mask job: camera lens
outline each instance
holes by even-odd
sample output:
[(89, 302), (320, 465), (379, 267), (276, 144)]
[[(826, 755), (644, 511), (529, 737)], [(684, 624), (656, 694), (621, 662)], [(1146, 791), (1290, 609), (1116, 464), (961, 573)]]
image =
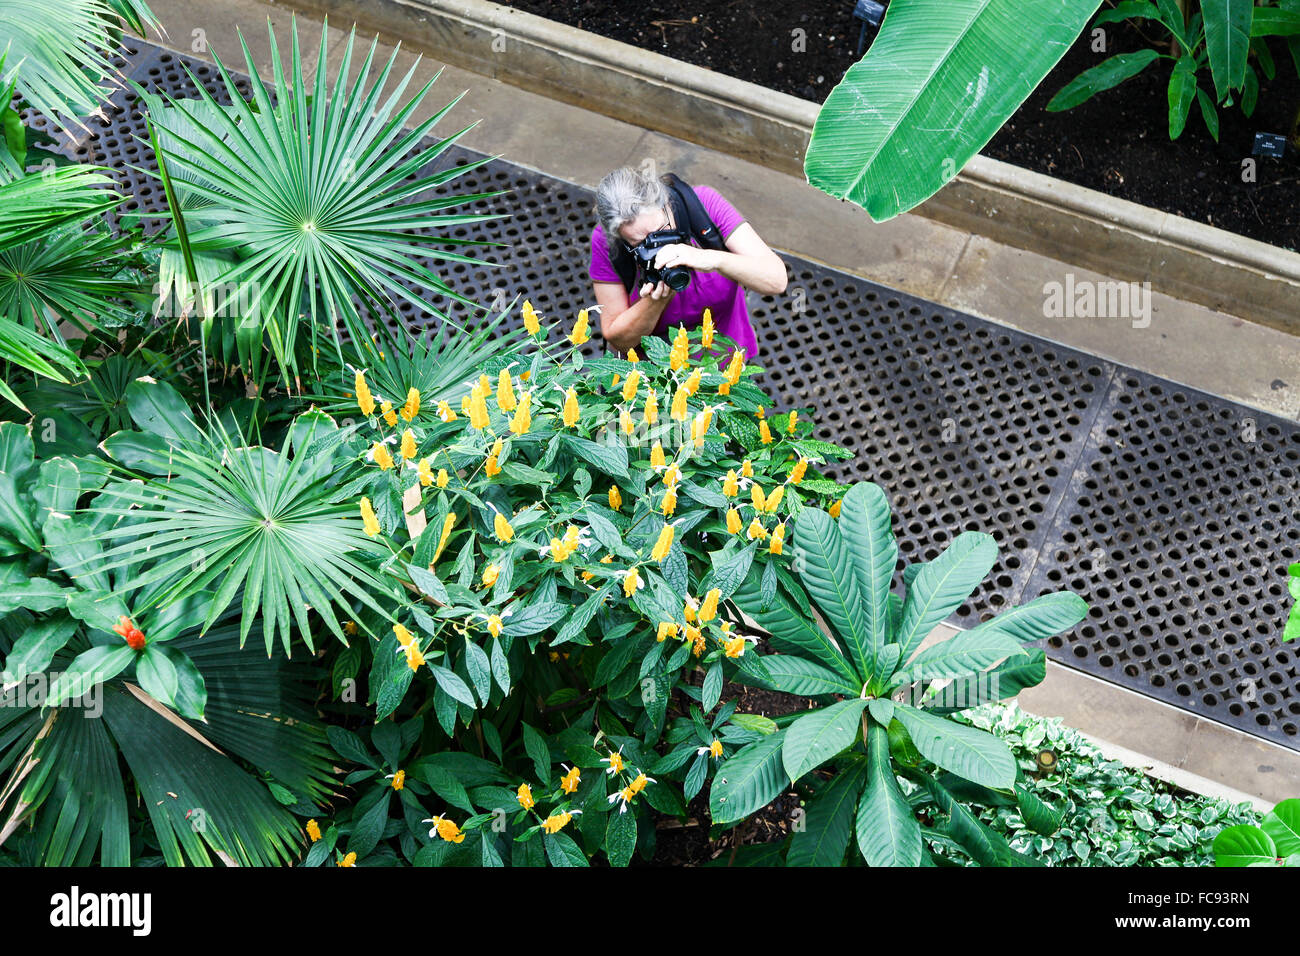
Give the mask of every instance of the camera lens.
[(689, 272), (687, 268), (683, 266), (668, 267), (662, 271), (663, 281), (672, 289), (677, 292), (684, 290), (689, 283)]

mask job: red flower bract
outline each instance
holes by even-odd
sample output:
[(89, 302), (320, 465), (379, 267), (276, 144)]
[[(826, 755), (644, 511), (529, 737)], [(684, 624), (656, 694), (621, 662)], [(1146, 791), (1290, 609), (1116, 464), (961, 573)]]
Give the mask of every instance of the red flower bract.
[(127, 616), (123, 615), (119, 617), (119, 622), (112, 630), (125, 638), (127, 645), (138, 652), (144, 648), (146, 641), (144, 633), (138, 628), (133, 623)]

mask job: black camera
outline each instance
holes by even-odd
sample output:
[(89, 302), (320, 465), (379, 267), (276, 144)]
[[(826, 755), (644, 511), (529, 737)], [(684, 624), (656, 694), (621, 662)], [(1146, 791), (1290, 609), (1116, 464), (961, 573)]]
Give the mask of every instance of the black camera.
[(663, 229), (648, 234), (638, 246), (631, 247), (631, 251), (640, 267), (645, 282), (656, 284), (661, 281), (675, 291), (679, 292), (686, 288), (690, 280), (688, 266), (673, 266), (662, 269), (656, 269), (653, 264), (659, 250), (668, 245), (676, 243), (689, 243), (689, 237), (683, 230)]

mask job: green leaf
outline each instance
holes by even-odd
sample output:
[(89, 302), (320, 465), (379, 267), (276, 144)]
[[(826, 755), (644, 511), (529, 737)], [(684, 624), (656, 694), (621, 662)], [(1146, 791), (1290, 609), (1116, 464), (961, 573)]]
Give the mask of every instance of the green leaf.
[[(841, 644), (847, 647), (852, 660), (861, 670), (863, 661), (874, 661), (863, 600), (859, 587), (859, 576), (854, 567), (854, 552), (846, 542), (835, 521), (826, 512), (806, 507), (795, 520), (794, 544), (803, 559), (804, 567), (799, 577)], [(858, 677), (864, 681), (867, 674), (859, 671)]]
[(149, 644), (137, 658), (136, 667), (136, 676), (142, 689), (160, 702), (170, 707), (174, 707), (174, 700), (178, 685), (178, 677), (172, 661), (158, 649), (157, 645)]
[(868, 726), (867, 760), (869, 767), (866, 788), (858, 804), (856, 816), (856, 832), (858, 848), (869, 866), (903, 866), (912, 867), (920, 865), (923, 849), (920, 826), (898, 784), (892, 769), (887, 729), (871, 722)]
[(861, 715), (867, 704), (864, 698), (855, 698), (837, 703), (799, 718), (787, 728), (782, 754), (783, 766), (792, 783), (853, 744), (858, 734)]
[(502, 632), (512, 637), (526, 636), (542, 632), (565, 617), (569, 610), (568, 605), (558, 602), (541, 602), (522, 607), (516, 606), (508, 617), (504, 618)]
[(1057, 92), (1044, 108), (1049, 112), (1068, 110), (1086, 101), (1097, 93), (1114, 87), (1135, 75), (1160, 58), (1156, 50), (1148, 48), (1134, 52), (1117, 54), (1082, 72)]
[(773, 689), (786, 693), (809, 697), (832, 693), (856, 696), (862, 690), (843, 676), (795, 655), (783, 654), (762, 656)]
[(136, 652), (124, 643), (120, 644), (94, 647), (78, 655), (50, 686), (46, 703), (46, 707), (59, 707), (66, 701), (79, 699), (97, 685), (113, 678), (128, 666), (136, 656)]
[(841, 865), (852, 834), (856, 806), (866, 780), (867, 766), (865, 760), (856, 759), (837, 775), (807, 804), (803, 828), (794, 832), (786, 858), (786, 866), (834, 867)]
[(1273, 840), (1278, 856), (1289, 856), (1300, 852), (1300, 799), (1293, 798), (1280, 801), (1261, 821), (1261, 827)]
[(126, 387), (125, 396), (128, 410), (132, 419), (141, 431), (157, 435), (170, 442), (181, 441), (189, 442), (199, 440), (201, 436), (188, 405), (175, 389), (167, 383), (140, 378), (133, 381)]
[(492, 672), (490, 659), (485, 651), (473, 641), (467, 638), (465, 644), (465, 662), (472, 682), (482, 704), (486, 705), (491, 694)]
[(1169, 139), (1176, 140), (1183, 131), (1197, 88), (1195, 59), (1189, 54), (1184, 54), (1176, 63), (1168, 84), (1168, 93)]
[(964, 602), (979, 583), (989, 572), (997, 558), (997, 546), (992, 536), (978, 532), (961, 532), (940, 555), (920, 568), (907, 591), (897, 641), (901, 647), (901, 659), (907, 661), (935, 626), (942, 622)]
[(970, 631), (958, 633), (923, 650), (902, 669), (892, 676), (891, 684), (895, 686), (912, 681), (959, 677), (983, 670), (1004, 659), (1027, 656), (1017, 640), (994, 629), (977, 633)]
[(65, 616), (53, 616), (36, 622), (19, 637), (5, 660), (5, 669), (0, 675), (0, 692), (24, 681), (28, 675), (43, 672), (49, 665), (55, 654), (65, 646), (76, 630), (77, 622)]
[(608, 816), (605, 844), (605, 852), (612, 867), (626, 867), (630, 861), (635, 850), (637, 837), (637, 827), (635, 814), (627, 812), (612, 812)]
[(628, 480), (628, 457), (626, 448), (622, 443), (610, 444), (598, 444), (591, 440), (575, 436), (563, 436), (564, 447), (606, 474), (619, 479)]
[(847, 649), (861, 675), (869, 679), (879, 674), (876, 659), (885, 645), (893, 640), (889, 610), (890, 589), (898, 556), (898, 547), (892, 531), (889, 501), (884, 491), (874, 483), (860, 482), (851, 487), (842, 500), (841, 511), (838, 519), (839, 527), (853, 556), (853, 569), (857, 578), (867, 642), (866, 648), (858, 649), (851, 642)]
[(1016, 800), (1025, 822), (1036, 832), (1044, 836), (1051, 836), (1059, 830), (1063, 819), (1063, 812), (1055, 810), (1038, 797), (1036, 793), (1029, 789), (1024, 783), (1018, 782), (1015, 785)]
[(542, 833), (547, 860), (555, 867), (586, 867), (590, 865), (586, 856), (572, 838), (563, 832), (553, 833)]
[(452, 671), (430, 661), (427, 665), (433, 674), (438, 686), (454, 699), (476, 709), (477, 704), (473, 693), (461, 678)]
[(1277, 847), (1269, 835), (1260, 828), (1247, 825), (1233, 825), (1225, 828), (1216, 835), (1212, 846), (1215, 857), (1215, 865), (1219, 867), (1240, 867), (1260, 865), (1275, 865), (1278, 856)]
[(766, 806), (789, 784), (783, 771), (782, 754), (785, 732), (779, 731), (746, 746), (723, 762), (716, 775), (710, 793), (710, 814), (715, 825), (736, 822)]
[(551, 761), (550, 752), (544, 737), (535, 729), (526, 723), (521, 723), (522, 733), (525, 749), (529, 757), (533, 762), (537, 781), (544, 786), (548, 785), (551, 774)]
[(702, 687), (701, 707), (704, 713), (709, 714), (717, 704), (720, 697), (723, 684), (723, 671), (721, 661), (714, 661), (707, 672)]
[(877, 223), (914, 207), (935, 193), (985, 145), (1067, 51), (1097, 8), (1094, 2), (1065, 4), (1055, 0), (915, 0), (891, 7), (867, 55), (849, 69), (819, 111), (805, 159), (805, 175), (812, 186), (862, 205)]
[(1013, 786), (1016, 776), (1016, 761), (1004, 741), (984, 731), (935, 716), (902, 704), (895, 704), (895, 717), (905, 727), (912, 742), (921, 755), (940, 767), (971, 781), (996, 789), (1008, 790)]
[(1206, 49), (1216, 92), (1216, 99), (1222, 101), (1232, 89), (1240, 88), (1244, 81), (1254, 10), (1254, 0), (1202, 0), (1200, 7), (1203, 17)]

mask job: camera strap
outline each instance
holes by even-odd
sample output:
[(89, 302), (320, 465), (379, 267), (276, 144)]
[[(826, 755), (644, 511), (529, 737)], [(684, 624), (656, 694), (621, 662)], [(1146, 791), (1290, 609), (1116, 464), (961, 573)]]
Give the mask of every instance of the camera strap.
[[(726, 245), (718, 229), (711, 219), (693, 188), (670, 172), (660, 178), (668, 188), (670, 206), (675, 224), (680, 228), (681, 224), (687, 224), (689, 234), (705, 249), (726, 250)], [(636, 283), (637, 267), (635, 259), (622, 242), (616, 242), (611, 262), (625, 289), (630, 293)]]

